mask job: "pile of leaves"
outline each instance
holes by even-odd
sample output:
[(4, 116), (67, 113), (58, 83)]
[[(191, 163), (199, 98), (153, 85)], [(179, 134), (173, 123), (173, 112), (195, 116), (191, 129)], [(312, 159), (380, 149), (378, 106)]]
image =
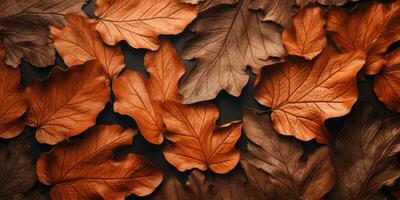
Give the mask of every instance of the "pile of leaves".
[[(88, 2), (84, 0), (0, 0), (0, 199), (120, 199), (145, 197), (151, 199), (330, 199), (339, 200), (400, 198), (399, 189), (400, 166), (398, 160), (400, 149), (400, 65), (400, 1), (378, 2), (362, 2), (341, 0), (99, 0)], [(221, 118), (230, 112), (221, 108), (221, 96), (235, 99), (234, 106), (241, 117), (224, 122)], [(126, 64), (132, 56), (140, 57), (145, 69), (138, 70)], [(177, 51), (181, 38), (189, 34), (190, 39)], [(336, 123), (336, 133), (328, 125), (335, 119), (343, 122)], [(365, 88), (369, 89), (372, 99), (362, 94)], [(238, 99), (255, 102), (241, 104)], [(103, 120), (111, 116), (112, 120)]]

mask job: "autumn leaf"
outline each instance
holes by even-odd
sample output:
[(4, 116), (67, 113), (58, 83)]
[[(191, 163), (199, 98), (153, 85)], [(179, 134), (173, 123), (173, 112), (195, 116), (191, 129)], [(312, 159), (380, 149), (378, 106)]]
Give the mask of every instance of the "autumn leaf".
[(13, 67), (17, 67), (20, 63), (21, 58), (29, 62), (38, 67), (45, 67), (54, 63), (55, 57), (55, 52), (53, 44), (49, 36), (49, 25), (62, 26), (64, 22), (64, 14), (71, 13), (82, 14), (81, 8), (86, 1), (84, 0), (45, 0), (31, 0), (27, 1), (15, 0), (5, 0), (0, 2), (0, 41), (6, 50), (5, 63)]
[[(241, 163), (250, 182), (254, 184), (259, 183), (261, 187), (260, 191), (263, 191), (266, 199), (299, 199), (320, 200), (333, 186), (335, 181), (333, 168), (330, 157), (330, 152), (327, 146), (320, 147), (314, 152), (308, 155), (306, 160), (302, 159), (303, 152), (302, 145), (298, 140), (277, 134), (273, 129), (271, 119), (269, 115), (259, 115), (257, 111), (248, 109), (244, 113), (244, 128), (246, 136), (249, 140), (247, 147), (247, 152), (242, 153)], [(264, 174), (257, 169), (266, 172)]]
[(297, 1), (293, 0), (253, 0), (249, 2), (249, 8), (255, 10), (263, 10), (264, 12), (264, 17), (261, 19), (264, 21), (272, 21), (284, 27), (289, 27), (291, 26), (291, 22), (292, 16), (296, 13), (293, 7)]
[(184, 171), (195, 168), (205, 171), (208, 167), (214, 172), (221, 174), (228, 172), (234, 168), (239, 160), (239, 153), (235, 148), (235, 144), (239, 138), (241, 133), (241, 123), (235, 122), (217, 127), (216, 122), (219, 116), (219, 112), (214, 104), (207, 102), (199, 104), (185, 105), (175, 102), (168, 101), (163, 104), (162, 115), (163, 120), (166, 125), (168, 132), (164, 135), (172, 144), (168, 145), (164, 152), (165, 159), (180, 171)]
[(81, 133), (96, 123), (96, 117), (104, 107), (109, 98), (109, 88), (107, 78), (103, 72), (100, 64), (96, 61), (88, 61), (85, 65), (72, 68), (65, 72), (57, 67), (45, 82), (37, 82), (28, 86), (26, 90), (26, 95), (28, 99), (28, 110), (25, 119), (25, 123), (30, 126), (38, 128), (36, 132), (36, 138), (40, 143), (55, 144), (76, 135)]
[(292, 19), (293, 28), (289, 28), (284, 30), (282, 37), (282, 41), (286, 48), (288, 54), (293, 55), (300, 56), (310, 60), (317, 56), (327, 44), (327, 41), (324, 27), (326, 22), (323, 16), (323, 14), (320, 8), (316, 6), (311, 5), (300, 9)]
[(355, 2), (360, 0), (296, 0), (296, 4), (300, 6), (306, 6), (307, 4), (314, 3), (318, 3), (322, 5), (326, 5), (333, 6), (331, 5), (341, 6), (347, 3), (348, 2)]
[(395, 117), (384, 117), (375, 111), (364, 101), (353, 113), (345, 123), (343, 130), (338, 134), (335, 147), (334, 164), (336, 176), (336, 184), (330, 195), (331, 199), (341, 199), (345, 200), (356, 199), (384, 199), (380, 193), (383, 185), (392, 186), (396, 179), (400, 177), (400, 168), (396, 160), (396, 156), (400, 154), (400, 120)]
[(131, 129), (124, 129), (117, 125), (105, 126), (107, 125), (101, 125), (89, 129), (82, 139), (72, 142), (63, 142), (54, 147), (52, 151), (42, 154), (38, 160), (36, 169), (40, 182), (47, 185), (52, 185), (50, 193), (50, 198), (55, 199), (121, 199), (132, 194), (143, 196), (150, 194), (162, 181), (162, 173), (151, 165), (143, 156), (131, 153), (117, 160), (112, 160), (114, 151), (121, 147), (131, 145), (132, 139), (136, 132)]
[(61, 29), (54, 27), (50, 27), (51, 36), (54, 38), (54, 45), (58, 52), (63, 58), (66, 65), (71, 66), (80, 65), (89, 60), (98, 60), (101, 64), (109, 77), (114, 77), (125, 67), (123, 54), (119, 46), (110, 46), (104, 43), (101, 39), (95, 28), (97, 23), (84, 17), (76, 15), (66, 15), (67, 25)]
[(292, 135), (301, 140), (307, 141), (315, 138), (318, 143), (329, 143), (329, 137), (324, 126), (324, 121), (329, 118), (338, 117), (345, 115), (350, 111), (352, 106), (357, 99), (356, 73), (364, 66), (365, 56), (361, 51), (343, 54), (337, 54), (333, 48), (326, 48), (314, 62), (298, 58), (287, 57), (287, 62), (269, 67), (262, 71), (261, 79), (255, 90), (255, 97), (258, 102), (265, 106), (271, 107), (272, 111), (271, 117), (274, 127), (280, 134), (287, 135)]
[(360, 7), (349, 15), (344, 9), (336, 8), (331, 8), (327, 15), (327, 27), (328, 33), (332, 38), (338, 48), (341, 52), (350, 52), (356, 50), (363, 50), (367, 53), (366, 66), (367, 64), (366, 73), (372, 75), (380, 72), (383, 65), (383, 55), (391, 44), (400, 40), (400, 26), (397, 25), (400, 23), (400, 1), (396, 1), (389, 4), (382, 4), (374, 2), (360, 5)]
[(182, 83), (180, 87), (180, 92), (183, 96), (183, 103), (188, 104), (212, 99), (216, 97), (221, 90), (226, 90), (230, 95), (239, 96), (242, 89), (248, 81), (249, 77), (245, 70), (247, 66), (251, 66), (254, 72), (258, 72), (260, 68), (269, 63), (268, 57), (273, 56), (280, 57), (286, 53), (281, 42), (281, 35), (276, 25), (269, 23), (261, 22), (261, 14), (248, 10), (248, 0), (241, 0), (234, 6), (226, 6), (216, 7), (208, 11), (201, 14), (192, 27), (191, 31), (195, 32), (197, 37), (187, 43), (184, 48), (182, 57), (188, 60), (195, 59), (197, 63), (196, 67), (190, 72), (188, 76)]
[(174, 35), (182, 32), (185, 28), (197, 15), (199, 7), (188, 4), (182, 3), (178, 0), (165, 0), (161, 1), (157, 0), (121, 0), (115, 1), (101, 0), (97, 0), (94, 13), (97, 17), (99, 22), (96, 27), (104, 41), (110, 45), (114, 45), (123, 40), (127, 41), (129, 45), (135, 48), (146, 48), (152, 50), (158, 49), (159, 45), (157, 38), (160, 34), (167, 35), (173, 34)]
[(180, 101), (180, 97), (178, 93), (178, 83), (185, 70), (182, 62), (178, 56), (174, 47), (168, 40), (164, 39), (160, 43), (160, 47), (157, 51), (146, 53), (144, 61), (146, 70), (150, 73), (150, 79), (146, 79), (138, 72), (127, 70), (119, 77), (113, 81), (113, 91), (115, 95), (114, 110), (118, 113), (134, 118), (141, 132), (145, 139), (154, 144), (161, 144), (163, 141), (163, 135), (165, 128), (159, 111), (161, 107), (161, 103), (167, 100), (171, 100)]
[(199, 4), (200, 12), (203, 12), (207, 10), (216, 6), (217, 6), (225, 4), (234, 4), (238, 2), (240, 0), (180, 0), (181, 2), (185, 3), (196, 4), (194, 5)]

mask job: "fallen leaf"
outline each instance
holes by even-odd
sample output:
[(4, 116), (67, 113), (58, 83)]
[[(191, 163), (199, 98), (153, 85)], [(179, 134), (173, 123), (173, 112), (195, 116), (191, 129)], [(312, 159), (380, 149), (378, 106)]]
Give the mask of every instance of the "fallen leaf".
[(318, 3), (322, 5), (326, 5), (333, 6), (331, 5), (341, 6), (347, 3), (348, 2), (355, 2), (360, 0), (296, 0), (296, 4), (300, 6), (306, 6), (307, 4), (314, 3)]
[(219, 112), (214, 104), (207, 102), (199, 104), (187, 105), (183, 105), (180, 103), (167, 101), (163, 104), (162, 115), (163, 120), (167, 128), (167, 132), (165, 136), (172, 144), (168, 145), (164, 152), (165, 159), (180, 171), (185, 171), (193, 168), (197, 168), (204, 171), (209, 168), (214, 172), (221, 174), (226, 173), (233, 169), (239, 160), (239, 153), (235, 148), (235, 144), (239, 138), (241, 133), (241, 123), (235, 122), (217, 127), (216, 122), (219, 116)]
[(98, 60), (110, 78), (114, 77), (125, 67), (123, 54), (119, 46), (110, 46), (104, 43), (95, 28), (97, 23), (93, 20), (86, 19), (85, 17), (76, 15), (66, 15), (67, 25), (61, 29), (54, 27), (50, 27), (51, 36), (53, 37), (55, 47), (64, 60), (65, 64), (69, 66), (81, 65), (90, 60)]
[(98, 23), (96, 27), (104, 41), (110, 45), (114, 45), (123, 40), (126, 40), (129, 45), (135, 48), (146, 48), (152, 50), (158, 49), (159, 45), (157, 38), (161, 34), (165, 35), (170, 34), (174, 35), (183, 31), (188, 24), (197, 16), (198, 11), (198, 7), (188, 4), (179, 2), (179, 0), (165, 0), (161, 1), (157, 0), (111, 0), (97, 0), (94, 12), (98, 19)]
[(119, 77), (113, 81), (113, 91), (115, 95), (114, 110), (118, 113), (134, 118), (141, 132), (146, 140), (154, 144), (161, 144), (163, 141), (163, 135), (165, 128), (159, 111), (161, 108), (161, 103), (167, 100), (172, 100), (179, 101), (180, 97), (178, 93), (178, 84), (179, 80), (185, 71), (183, 63), (178, 56), (174, 47), (168, 40), (164, 39), (160, 41), (160, 47), (157, 51), (146, 53), (144, 61), (146, 70), (150, 73), (150, 79), (146, 79), (138, 72), (127, 70)]
[(64, 140), (81, 133), (96, 123), (97, 116), (104, 107), (109, 98), (109, 88), (107, 78), (103, 72), (100, 64), (96, 61), (88, 61), (85, 65), (72, 68), (65, 72), (59, 68), (55, 69), (47, 80), (43, 82), (37, 82), (26, 87), (26, 95), (28, 99), (28, 110), (25, 119), (25, 123), (29, 126), (36, 127), (36, 139), (41, 143), (45, 143), (53, 145)]
[(231, 4), (231, 5), (236, 3), (240, 0), (180, 0), (181, 2), (193, 4), (199, 4), (200, 12), (203, 12), (209, 9), (219, 5), (227, 4)]
[(272, 21), (284, 27), (289, 27), (291, 26), (291, 22), (292, 16), (296, 13), (292, 6), (294, 6), (296, 1), (294, 0), (252, 0), (249, 4), (249, 8), (254, 10), (258, 10), (260, 9), (264, 11), (264, 17), (261, 19), (264, 21)]
[(356, 50), (364, 50), (367, 54), (366, 65), (367, 67), (365, 72), (370, 75), (380, 72), (383, 65), (383, 55), (391, 44), (400, 40), (400, 26), (397, 25), (400, 23), (400, 1), (396, 1), (389, 4), (382, 4), (375, 2), (360, 5), (353, 13), (349, 14), (343, 9), (339, 8), (331, 8), (327, 14), (327, 31), (334, 41), (336, 45), (341, 52), (350, 52)]
[(316, 6), (311, 5), (306, 7), (301, 8), (292, 19), (293, 28), (289, 28), (284, 30), (282, 37), (282, 41), (285, 46), (288, 53), (289, 54), (303, 57), (309, 60), (313, 59), (316, 56), (321, 53), (322, 49), (327, 45), (326, 33), (324, 28), (326, 21), (320, 8)]
[(352, 106), (357, 99), (357, 89), (356, 78), (357, 72), (364, 66), (365, 54), (360, 51), (343, 54), (339, 54), (332, 48), (326, 48), (314, 62), (305, 60), (301, 58), (296, 58), (288, 57), (287, 62), (274, 65), (262, 71), (261, 79), (255, 90), (255, 97), (258, 102), (265, 106), (271, 107), (272, 111), (271, 117), (274, 127), (280, 134), (287, 135), (292, 135), (301, 140), (308, 141), (315, 138), (318, 143), (329, 143), (329, 137), (324, 126), (324, 121), (329, 118), (338, 117), (345, 115), (350, 111)]
[(55, 52), (53, 44), (49, 36), (49, 25), (62, 26), (64, 22), (64, 15), (70, 13), (83, 14), (81, 8), (86, 1), (84, 0), (71, 0), (67, 1), (63, 0), (31, 0), (27, 1), (15, 0), (5, 0), (0, 2), (0, 33), (1, 37), (0, 41), (6, 50), (5, 63), (13, 67), (17, 67), (20, 63), (22, 57), (25, 60), (38, 67), (45, 67), (54, 63), (55, 57)]
[[(258, 183), (254, 181), (257, 180), (263, 188), (261, 190), (265, 194), (264, 199), (301, 199), (318, 200), (331, 190), (335, 182), (333, 166), (331, 162), (329, 148), (325, 146), (319, 148), (314, 152), (308, 155), (306, 160), (302, 159), (303, 152), (302, 145), (298, 140), (280, 135), (275, 132), (272, 126), (270, 115), (260, 115), (254, 110), (247, 109), (244, 113), (244, 128), (246, 136), (249, 140), (247, 144), (247, 152), (242, 153), (241, 163), (250, 182)], [(258, 169), (267, 173), (256, 172)]]
[(338, 134), (335, 147), (334, 164), (336, 176), (336, 184), (330, 195), (331, 199), (339, 199), (343, 200), (358, 199), (386, 199), (381, 196), (380, 192), (383, 186), (393, 186), (396, 179), (400, 177), (400, 168), (396, 160), (396, 156), (400, 154), (400, 120), (396, 117), (384, 117), (375, 111), (365, 102), (363, 102), (353, 113), (345, 123), (343, 130)]
[(47, 185), (52, 185), (50, 196), (53, 199), (122, 199), (132, 194), (143, 196), (150, 194), (162, 181), (162, 173), (151, 165), (143, 156), (131, 153), (117, 160), (112, 160), (114, 151), (121, 147), (131, 145), (132, 139), (136, 132), (131, 129), (124, 129), (117, 125), (105, 126), (107, 125), (101, 125), (89, 129), (85, 135), (79, 140), (72, 142), (63, 142), (54, 147), (50, 152), (41, 154), (36, 169), (40, 182)]
[(247, 6), (249, 0), (241, 0), (234, 6), (227, 6), (217, 7), (201, 14), (190, 30), (196, 33), (197, 37), (187, 43), (184, 48), (182, 57), (188, 60), (196, 59), (197, 65), (189, 74), (187, 78), (183, 81), (180, 87), (180, 92), (183, 96), (183, 103), (188, 104), (212, 99), (216, 97), (221, 90), (226, 90), (230, 95), (239, 96), (242, 89), (248, 81), (249, 77), (245, 70), (247, 66), (251, 66), (254, 72), (258, 72), (260, 68), (269, 63), (268, 57), (273, 56), (280, 57), (286, 53), (281, 42), (281, 36), (277, 26), (271, 23), (261, 22), (261, 15), (254, 11), (249, 10)]

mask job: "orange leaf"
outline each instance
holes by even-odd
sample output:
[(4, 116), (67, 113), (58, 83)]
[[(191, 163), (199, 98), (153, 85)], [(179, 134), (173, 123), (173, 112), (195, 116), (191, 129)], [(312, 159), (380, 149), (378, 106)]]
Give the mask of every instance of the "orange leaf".
[(145, 68), (150, 74), (150, 79), (146, 80), (139, 72), (129, 71), (124, 72), (120, 77), (115, 79), (113, 83), (113, 90), (115, 97), (114, 110), (119, 113), (134, 118), (139, 127), (139, 128), (145, 139), (154, 144), (161, 144), (163, 140), (163, 136), (162, 134), (165, 130), (161, 117), (158, 111), (160, 108), (160, 103), (169, 100), (173, 100), (180, 101), (180, 97), (178, 93), (178, 83), (180, 78), (184, 73), (184, 66), (171, 43), (168, 40), (162, 39), (160, 48), (154, 52), (148, 52), (145, 56)]
[(102, 125), (91, 128), (88, 130), (84, 137), (77, 141), (71, 142), (64, 142), (57, 145), (48, 153), (42, 153), (38, 161), (36, 169), (40, 182), (53, 186), (50, 192), (50, 197), (53, 199), (67, 200), (74, 199), (123, 199), (131, 194), (135, 194), (139, 196), (144, 196), (149, 194), (162, 182), (162, 173), (151, 165), (142, 155), (130, 154), (118, 160), (112, 160), (113, 152), (119, 147), (131, 145), (133, 136), (137, 133), (131, 129), (125, 130), (117, 125), (108, 126)]
[(125, 67), (124, 58), (121, 50), (119, 46), (109, 46), (103, 43), (95, 28), (96, 24), (95, 21), (89, 20), (84, 17), (70, 14), (66, 16), (68, 24), (64, 28), (60, 29), (53, 27), (50, 28), (51, 34), (54, 39), (54, 44), (58, 52), (63, 58), (66, 65), (71, 66), (80, 65), (89, 60), (98, 60), (102, 65), (109, 77), (114, 77)]
[(264, 105), (272, 108), (272, 119), (274, 128), (281, 134), (286, 135), (292, 135), (301, 140), (307, 141), (314, 138), (321, 143), (328, 143), (329, 138), (324, 127), (324, 121), (329, 118), (342, 116), (348, 113), (357, 98), (356, 74), (361, 69), (365, 62), (365, 55), (361, 51), (344, 54), (338, 54), (332, 48), (327, 48), (321, 54), (315, 62), (307, 61), (303, 59), (289, 57), (286, 63), (278, 64), (270, 68), (263, 69), (261, 81), (256, 88), (255, 95), (257, 101)]
[(380, 71), (383, 64), (383, 55), (389, 46), (400, 39), (400, 0), (389, 4), (371, 3), (362, 5), (355, 11), (349, 15), (344, 9), (336, 8), (331, 8), (327, 15), (327, 27), (328, 33), (333, 39), (336, 45), (341, 52), (350, 52), (356, 50), (363, 50), (367, 52), (366, 69), (366, 73), (372, 75), (377, 73)]
[(296, 14), (292, 20), (293, 28), (289, 28), (284, 31), (282, 37), (282, 41), (290, 55), (294, 55), (303, 57), (309, 60), (313, 58), (318, 55), (327, 44), (326, 36), (324, 28), (326, 22), (323, 16), (321, 9), (313, 5), (301, 8), (300, 11)]
[(178, 0), (165, 0), (161, 1), (157, 0), (119, 0), (115, 1), (101, 0), (96, 0), (95, 14), (98, 18), (99, 22), (96, 28), (105, 42), (110, 45), (114, 45), (122, 40), (126, 40), (130, 46), (137, 48), (145, 48), (153, 50), (157, 50), (159, 46), (157, 38), (160, 34), (177, 34), (183, 31), (188, 24), (197, 16), (198, 11), (198, 7), (186, 3), (182, 3)]
[(109, 88), (107, 79), (101, 68), (101, 65), (96, 61), (88, 61), (85, 65), (72, 68), (65, 72), (58, 68), (54, 70), (50, 78), (43, 82), (37, 82), (27, 87), (26, 92), (28, 100), (28, 110), (25, 120), (26, 124), (30, 126), (37, 127), (36, 138), (40, 143), (55, 144), (63, 140), (81, 133), (91, 126), (95, 124), (97, 116), (104, 107), (109, 98)]
[(235, 167), (239, 160), (239, 153), (235, 148), (235, 144), (239, 138), (241, 133), (241, 123), (234, 122), (233, 124), (227, 124), (220, 127), (216, 127), (216, 121), (219, 115), (217, 108), (211, 103), (201, 103), (190, 105), (184, 105), (174, 102), (167, 102), (163, 104), (162, 116), (168, 131), (164, 136), (173, 144), (168, 146), (164, 152), (164, 155), (167, 161), (176, 167), (179, 171), (183, 171), (194, 168), (197, 168), (204, 171), (208, 168), (217, 173), (227, 173)]

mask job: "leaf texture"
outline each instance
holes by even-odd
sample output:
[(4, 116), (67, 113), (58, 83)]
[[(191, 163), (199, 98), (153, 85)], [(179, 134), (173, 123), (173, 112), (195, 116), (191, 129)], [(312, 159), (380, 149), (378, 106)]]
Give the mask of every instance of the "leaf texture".
[(332, 5), (341, 6), (347, 3), (348, 2), (355, 2), (360, 0), (296, 0), (296, 4), (300, 6), (306, 6), (307, 4), (314, 3), (318, 3), (322, 5)]
[(293, 0), (251, 0), (249, 4), (249, 8), (251, 9), (258, 10), (260, 9), (264, 11), (264, 17), (261, 19), (264, 21), (272, 21), (284, 27), (289, 27), (291, 26), (291, 22), (292, 16), (296, 13), (293, 7), (297, 1)]
[(225, 4), (234, 4), (240, 0), (180, 0), (181, 2), (193, 4), (199, 4), (199, 5), (200, 12), (203, 12), (207, 10), (216, 6), (222, 5)]

